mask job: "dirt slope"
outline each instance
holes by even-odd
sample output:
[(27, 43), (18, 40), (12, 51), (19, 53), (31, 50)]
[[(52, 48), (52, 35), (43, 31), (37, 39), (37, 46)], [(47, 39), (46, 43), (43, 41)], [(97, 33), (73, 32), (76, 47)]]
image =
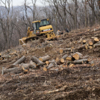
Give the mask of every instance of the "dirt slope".
[[(5, 69), (11, 67), (12, 64), (17, 60), (24, 55), (27, 59), (23, 62), (28, 64), (32, 56), (36, 56), (38, 58), (42, 56), (49, 55), (50, 55), (50, 60), (55, 59), (58, 57), (60, 58), (65, 54), (60, 54), (59, 52), (60, 48), (74, 48), (76, 52), (77, 51), (83, 54), (83, 56), (87, 56), (90, 58), (90, 62), (92, 62), (92, 65), (91, 63), (87, 64), (86, 63), (82, 64), (77, 64), (72, 66), (71, 68), (69, 64), (66, 68), (62, 67), (64, 65), (60, 65), (56, 67), (54, 67), (46, 71), (42, 69), (47, 65), (41, 66), (38, 67), (40, 68), (30, 70), (26, 73), (23, 73), (25, 72), (14, 74), (16, 73), (9, 73), (3, 74), (5, 75), (0, 74), (0, 100), (100, 100), (100, 62), (99, 64), (100, 56), (100, 48), (99, 46), (95, 48), (94, 46), (90, 49), (76, 49), (84, 44), (81, 43), (84, 39), (88, 41), (89, 40), (93, 38), (91, 37), (98, 37), (99, 40), (100, 38), (99, 34), (100, 32), (100, 26), (94, 26), (96, 27), (82, 29), (63, 34), (58, 40), (51, 41), (47, 41), (40, 44), (40, 40), (33, 41), (32, 43), (28, 43), (27, 45), (23, 46), (18, 46), (14, 48), (1, 52), (0, 68), (4, 67)], [(66, 61), (64, 64), (68, 63)]]

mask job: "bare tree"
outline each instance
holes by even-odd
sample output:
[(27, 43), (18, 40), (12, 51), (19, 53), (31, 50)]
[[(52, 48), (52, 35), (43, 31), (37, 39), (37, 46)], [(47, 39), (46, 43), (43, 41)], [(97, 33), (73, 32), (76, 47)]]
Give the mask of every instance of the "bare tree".
[(92, 11), (92, 23), (93, 21), (92, 25), (95, 24), (96, 19), (98, 19), (98, 17), (95, 11), (95, 6), (96, 0), (87, 0), (88, 3)]
[(30, 9), (32, 14), (33, 19), (31, 20), (35, 20), (36, 18), (36, 4), (37, 0), (31, 0), (32, 6), (30, 6), (27, 4), (27, 0), (25, 0), (24, 6), (25, 4), (25, 8), (26, 18), (28, 16), (27, 13), (27, 9)]
[(100, 10), (100, 0), (97, 0), (99, 8)]
[[(5, 46), (8, 48), (10, 46), (11, 38), (12, 40), (13, 29), (14, 29), (12, 17), (13, 17), (13, 9), (12, 2), (14, 1), (10, 0), (4, 0), (6, 1), (0, 0), (0, 2), (3, 6), (4, 7), (3, 11), (4, 9), (6, 13), (5, 14), (5, 19), (1, 17), (0, 19), (0, 23), (4, 37), (5, 41)], [(2, 10), (1, 12), (3, 12)], [(2, 15), (1, 14), (1, 16), (2, 16)]]

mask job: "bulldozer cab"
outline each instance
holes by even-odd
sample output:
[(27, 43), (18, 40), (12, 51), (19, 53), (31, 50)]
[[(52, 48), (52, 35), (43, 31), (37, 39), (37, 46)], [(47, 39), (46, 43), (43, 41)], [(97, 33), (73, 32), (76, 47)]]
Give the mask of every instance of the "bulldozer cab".
[(41, 28), (39, 27), (44, 27), (51, 24), (49, 24), (49, 19), (44, 19), (42, 20), (34, 21), (32, 22), (33, 26), (32, 24), (33, 28), (34, 35), (35, 34), (40, 34), (40, 31), (43, 31), (39, 29)]
[(40, 27), (49, 25), (49, 19), (44, 19), (40, 21)]

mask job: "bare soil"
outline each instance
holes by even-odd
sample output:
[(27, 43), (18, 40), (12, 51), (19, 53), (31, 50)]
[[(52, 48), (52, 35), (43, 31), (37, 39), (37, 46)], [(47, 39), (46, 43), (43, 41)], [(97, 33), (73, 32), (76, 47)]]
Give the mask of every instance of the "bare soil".
[[(100, 47), (96, 47), (98, 48), (94, 48), (85, 50), (82, 50), (78, 51), (85, 55), (83, 56), (88, 55), (91, 60), (94, 64), (94, 66), (91, 66), (91, 64), (83, 64), (75, 65), (72, 67), (60, 68), (55, 67), (54, 69), (45, 71), (43, 69), (40, 65), (39, 69), (32, 70), (25, 74), (25, 73), (16, 74), (10, 73), (2, 75), (0, 75), (0, 100), (100, 100)], [(59, 54), (59, 49), (62, 48), (71, 47), (76, 48), (83, 44), (79, 43), (81, 42), (74, 42), (79, 40), (84, 37), (84, 39), (89, 39), (94, 36), (100, 32), (100, 30), (96, 33), (92, 31), (94, 28), (98, 28), (100, 26), (94, 26), (96, 27), (87, 28), (73, 31), (69, 33), (67, 33), (63, 35), (57, 40), (46, 42), (40, 43), (39, 39), (29, 44), (25, 47), (20, 46), (13, 48), (9, 50), (11, 52), (12, 50), (21, 51), (17, 53), (19, 55), (13, 54), (8, 60), (8, 57), (6, 61), (0, 61), (0, 67), (8, 68), (9, 66), (23, 55), (24, 55), (28, 58), (25, 61), (25, 63), (29, 62), (31, 57), (34, 55), (34, 56), (39, 57), (46, 55), (50, 55), (51, 59), (55, 59), (56, 57), (60, 57), (64, 54)], [(8, 50), (7, 50), (3, 52), (5, 53), (4, 54), (8, 52)]]

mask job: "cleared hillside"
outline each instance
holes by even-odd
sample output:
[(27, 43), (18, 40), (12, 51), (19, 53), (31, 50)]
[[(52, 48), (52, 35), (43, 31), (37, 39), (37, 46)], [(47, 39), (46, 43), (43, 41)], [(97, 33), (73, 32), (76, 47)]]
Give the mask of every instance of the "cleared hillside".
[(1, 52), (0, 63), (1, 74), (0, 75), (0, 100), (81, 100), (90, 100), (94, 99), (99, 100), (100, 98), (100, 84), (99, 86), (100, 80), (100, 61), (99, 63), (100, 57), (100, 26), (95, 26), (97, 27), (93, 27), (84, 29), (74, 30), (69, 33), (65, 33), (62, 35), (56, 40), (52, 41), (48, 41), (38, 40), (27, 43), (26, 45), (20, 46)]

